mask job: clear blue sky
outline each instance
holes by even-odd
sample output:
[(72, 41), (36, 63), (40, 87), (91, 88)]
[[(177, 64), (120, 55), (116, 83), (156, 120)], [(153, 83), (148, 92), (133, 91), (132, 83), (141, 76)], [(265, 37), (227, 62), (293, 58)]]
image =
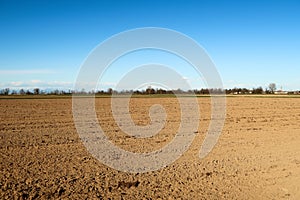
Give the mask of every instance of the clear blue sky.
[[(194, 1), (162, 0), (116, 1), (112, 0), (88, 1), (41, 0), (31, 1), (0, 0), (0, 88), (8, 87), (12, 88), (17, 87), (30, 88), (34, 87), (49, 88), (71, 88), (76, 78), (80, 66), (91, 50), (101, 42), (114, 34), (130, 29), (144, 27), (161, 27), (173, 29), (191, 37), (204, 47), (213, 60), (222, 78), (225, 88), (238, 87), (245, 87), (250, 88), (260, 86), (266, 87), (271, 81), (286, 90), (300, 90), (300, 0), (281, 0), (235, 1), (199, 0)], [(108, 73), (104, 80), (103, 87), (113, 87), (118, 77)], [(187, 72), (184, 76), (191, 81), (192, 87), (200, 87), (202, 81), (195, 80), (192, 74)]]

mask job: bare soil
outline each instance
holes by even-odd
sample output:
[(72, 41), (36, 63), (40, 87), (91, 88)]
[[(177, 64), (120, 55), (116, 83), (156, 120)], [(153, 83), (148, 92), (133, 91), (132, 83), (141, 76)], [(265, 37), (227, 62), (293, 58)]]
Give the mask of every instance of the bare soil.
[[(199, 151), (210, 121), (210, 98), (198, 98), (201, 115), (200, 125), (196, 137), (188, 151), (177, 161), (158, 171), (132, 174), (118, 171), (108, 167), (90, 155), (82, 143), (74, 125), (72, 114), (72, 98), (48, 99), (0, 99), (0, 199), (85, 199), (234, 199), (300, 199), (300, 98), (227, 97), (227, 116), (223, 131), (217, 144), (211, 153), (203, 159), (198, 159)], [(146, 125), (150, 123), (149, 112), (150, 105), (159, 104), (163, 105), (167, 113), (165, 128), (159, 134), (147, 139), (135, 139), (122, 132), (113, 119), (110, 109), (110, 98), (96, 98), (96, 109), (100, 125), (112, 142), (124, 149), (135, 152), (149, 152), (160, 148), (172, 140), (180, 124), (180, 107), (176, 98), (135, 98), (131, 99), (130, 109), (134, 122), (139, 125)]]

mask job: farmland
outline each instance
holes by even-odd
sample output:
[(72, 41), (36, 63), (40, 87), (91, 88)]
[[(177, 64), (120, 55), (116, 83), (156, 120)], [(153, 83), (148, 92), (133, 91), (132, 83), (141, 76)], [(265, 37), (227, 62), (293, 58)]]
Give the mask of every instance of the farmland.
[[(81, 199), (85, 198), (116, 199), (223, 199), (300, 199), (300, 98), (288, 98), (288, 96), (236, 96), (227, 98), (226, 119), (222, 133), (217, 144), (211, 153), (203, 159), (199, 159), (199, 150), (208, 128), (210, 120), (210, 97), (197, 98), (201, 111), (200, 124), (195, 139), (187, 152), (175, 162), (160, 170), (146, 173), (127, 173), (118, 171), (108, 167), (90, 155), (82, 143), (74, 125), (72, 113), (72, 99), (68, 97), (54, 97), (44, 98), (0, 98), (0, 199), (11, 199), (15, 197), (23, 199), (42, 198), (64, 198)], [(134, 152), (148, 152), (161, 148), (172, 140), (180, 124), (180, 112), (177, 99), (170, 97), (164, 98), (160, 97), (150, 98), (141, 97), (130, 99), (130, 112), (135, 123), (139, 125), (146, 125), (151, 122), (147, 112), (152, 104), (160, 104), (165, 108), (167, 115), (165, 126), (159, 134), (147, 139), (136, 139), (125, 134), (116, 124), (111, 113), (110, 98), (96, 98), (96, 112), (101, 126), (111, 141), (122, 148)]]

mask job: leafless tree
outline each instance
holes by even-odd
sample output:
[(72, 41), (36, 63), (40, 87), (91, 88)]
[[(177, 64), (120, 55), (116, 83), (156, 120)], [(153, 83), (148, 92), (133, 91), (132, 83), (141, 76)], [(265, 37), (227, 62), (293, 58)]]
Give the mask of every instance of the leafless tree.
[(40, 89), (38, 88), (34, 88), (34, 94), (36, 95), (40, 94)]
[(268, 87), (270, 91), (270, 93), (274, 94), (274, 93), (276, 90), (276, 84), (274, 83), (270, 83)]

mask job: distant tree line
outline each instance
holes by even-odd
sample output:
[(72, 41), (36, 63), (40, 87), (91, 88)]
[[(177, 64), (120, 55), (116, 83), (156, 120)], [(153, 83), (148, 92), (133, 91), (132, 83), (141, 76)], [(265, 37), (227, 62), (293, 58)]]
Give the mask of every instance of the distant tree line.
[(5, 89), (0, 89), (0, 95), (61, 95), (72, 94), (72, 92), (70, 89), (69, 91), (63, 90), (57, 90), (59, 89), (45, 91), (40, 89), (41, 88), (36, 88), (29, 90), (31, 89), (21, 89), (15, 90), (17, 89), (3, 88)]
[[(244, 88), (238, 88), (236, 87), (232, 89), (220, 89), (212, 88), (210, 89), (206, 88), (191, 90), (186, 91), (181, 89), (171, 90), (167, 90), (159, 88), (155, 89), (151, 87), (141, 90), (128, 90), (116, 91), (111, 88), (106, 89), (108, 90), (86, 91), (83, 88), (81, 91), (67, 90), (57, 90), (59, 89), (45, 91), (38, 88), (30, 89), (32, 90), (26, 89), (21, 89), (17, 90), (8, 88), (0, 89), (0, 95), (61, 95), (84, 94), (108, 95), (117, 94), (134, 94), (143, 95), (166, 94), (194, 94), (198, 95), (221, 94), (272, 94), (276, 93), (276, 85), (272, 83), (269, 87), (264, 89), (260, 87), (250, 89)], [(300, 91), (294, 91), (292, 92), (288, 92), (285, 94), (300, 94)]]

